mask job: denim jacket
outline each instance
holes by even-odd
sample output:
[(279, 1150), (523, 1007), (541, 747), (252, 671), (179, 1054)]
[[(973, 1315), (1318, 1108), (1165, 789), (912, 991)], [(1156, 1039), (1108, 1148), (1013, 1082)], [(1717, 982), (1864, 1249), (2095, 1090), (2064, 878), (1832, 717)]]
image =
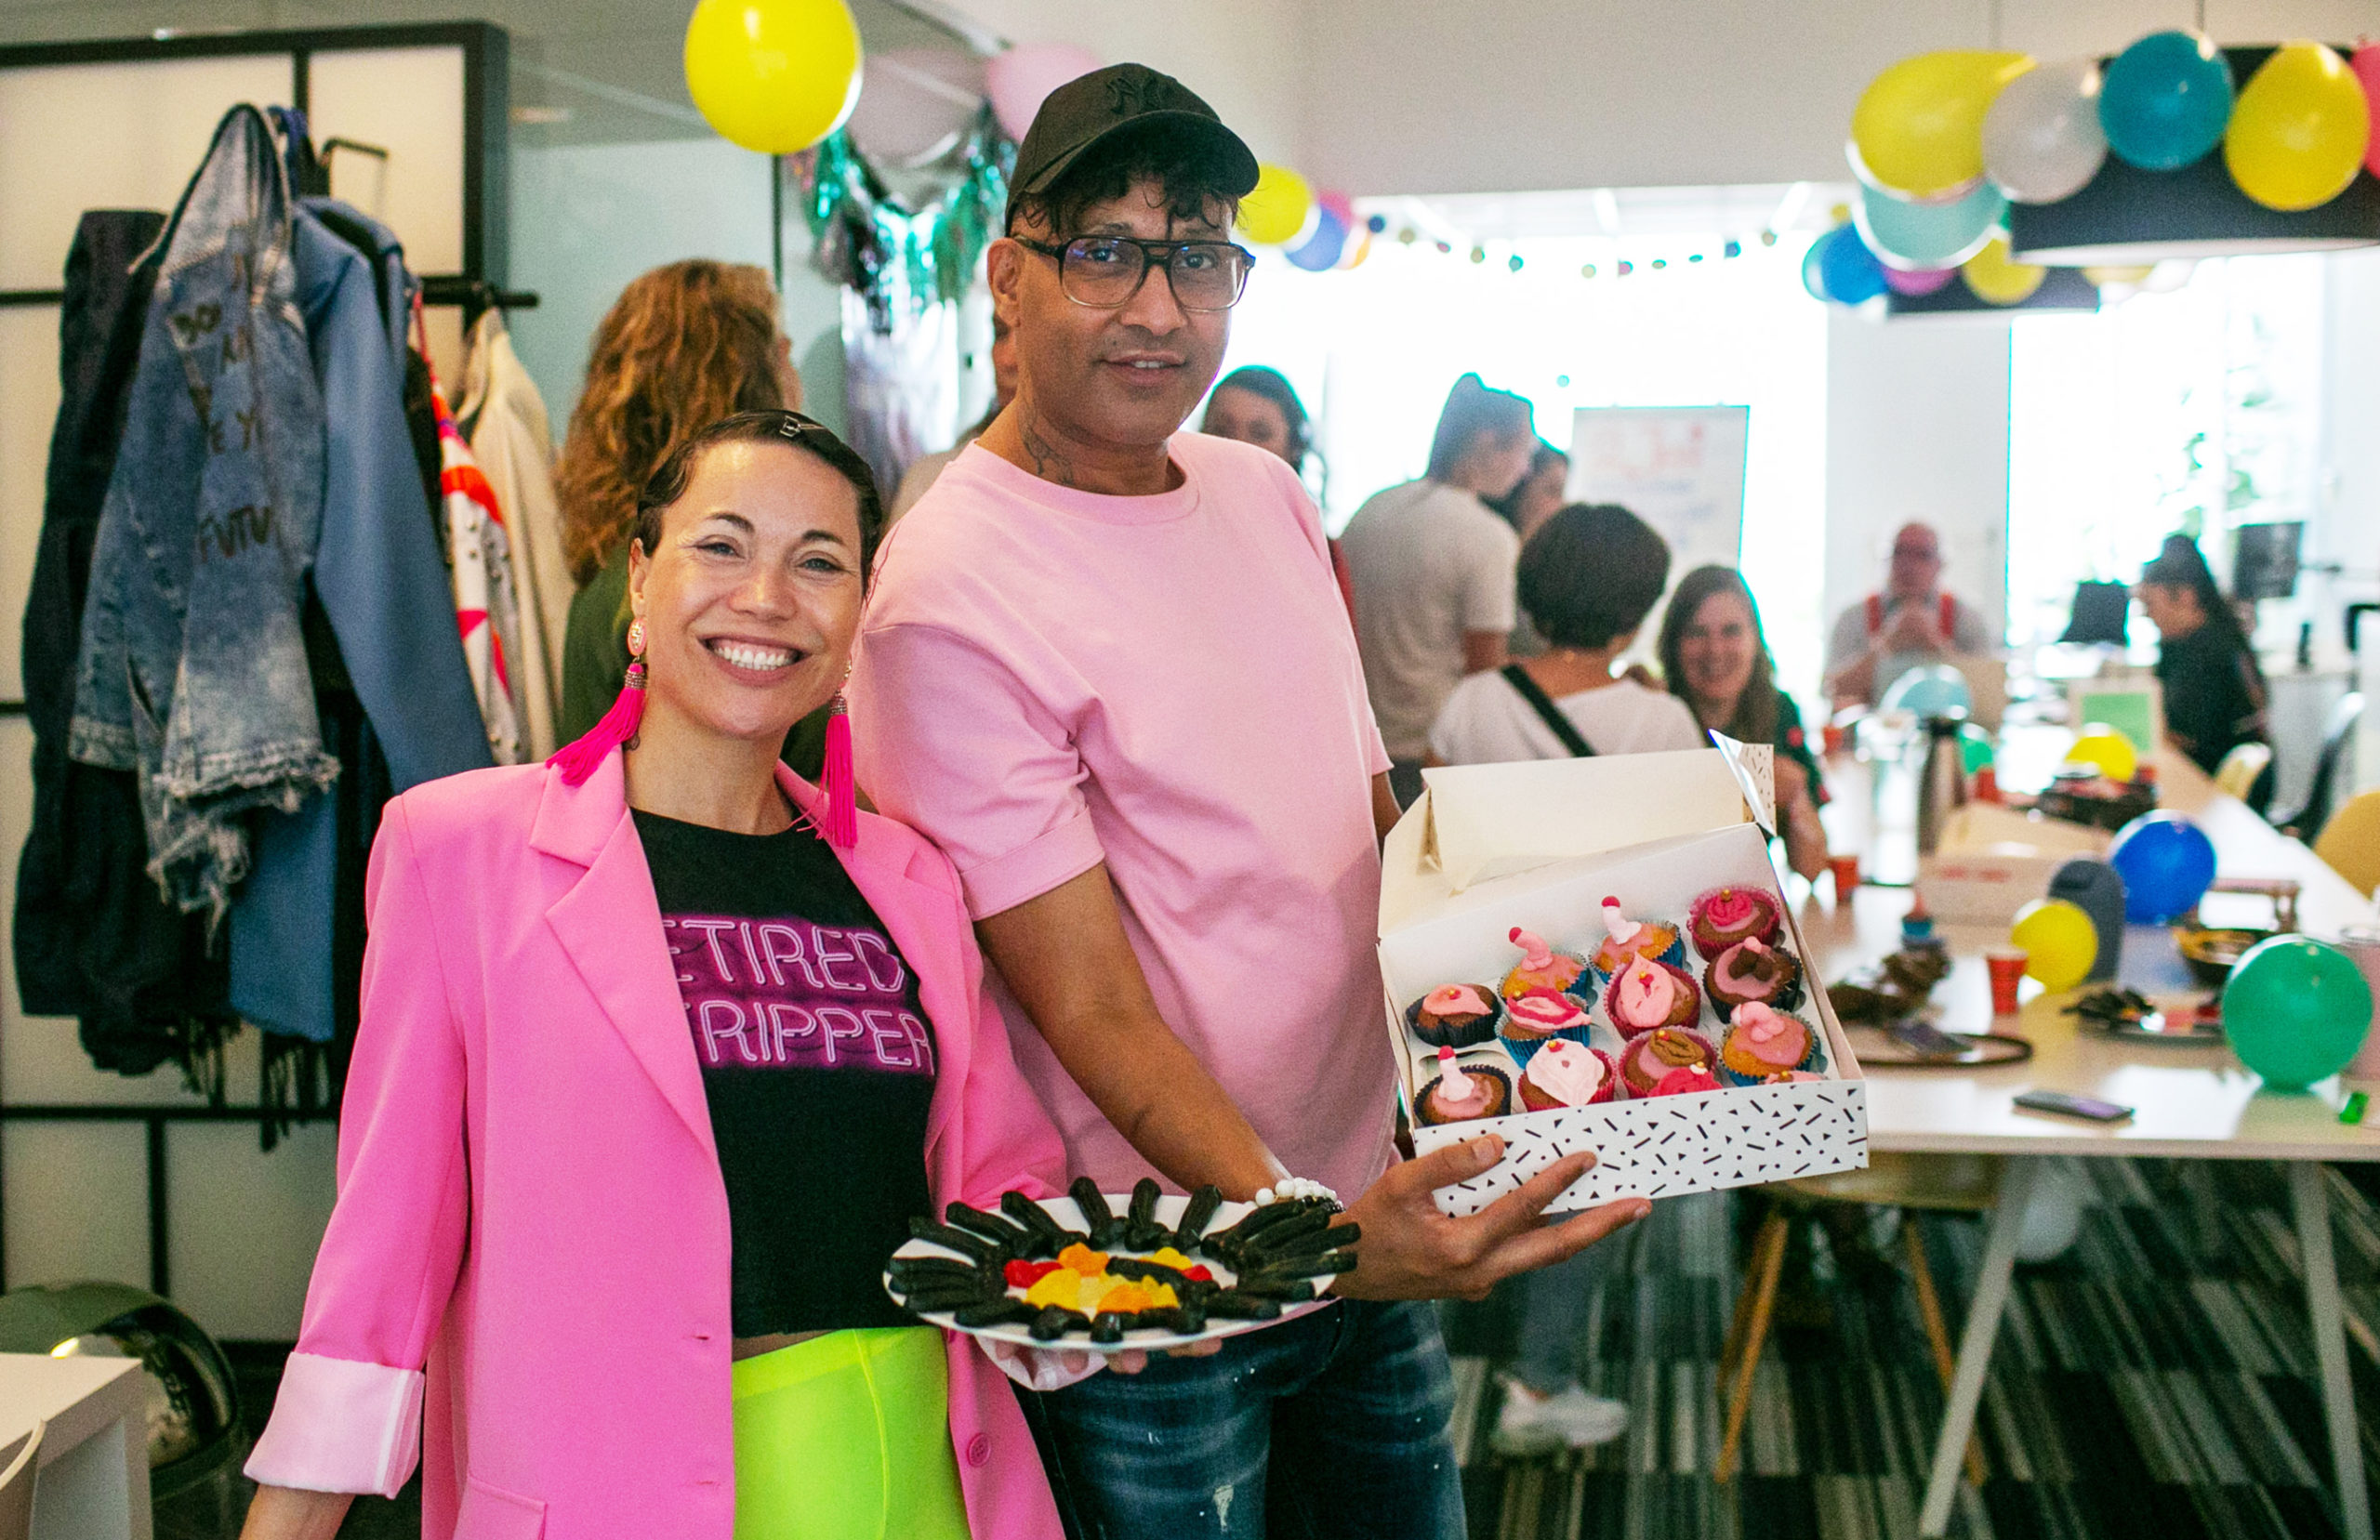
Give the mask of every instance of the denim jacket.
[(245, 813), (259, 807), (291, 810), (337, 777), (338, 762), (324, 750), (300, 622), (305, 581), (318, 538), (324, 470), (324, 410), (296, 297), (288, 185), (267, 123), (255, 107), (238, 106), (227, 112), (170, 225), (126, 418), (124, 441), (103, 505), (79, 652), (70, 751), (78, 761), (138, 772), (152, 872), (171, 902), (219, 918), (249, 862)]

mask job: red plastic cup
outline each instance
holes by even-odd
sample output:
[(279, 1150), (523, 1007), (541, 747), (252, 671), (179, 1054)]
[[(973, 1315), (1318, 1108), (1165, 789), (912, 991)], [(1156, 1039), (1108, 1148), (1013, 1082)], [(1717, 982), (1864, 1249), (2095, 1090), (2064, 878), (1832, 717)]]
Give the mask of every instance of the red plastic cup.
[(1851, 893), (1859, 884), (1859, 859), (1857, 853), (1832, 854), (1828, 861), (1833, 877), (1835, 891), (1838, 902), (1847, 901)]
[(1822, 751), (1824, 755), (1831, 757), (1838, 755), (1843, 751), (1846, 739), (1845, 730), (1831, 720), (1822, 725), (1821, 732)]
[(2029, 953), (2012, 945), (1987, 949), (1985, 959), (1989, 974), (1993, 1013), (1997, 1016), (2017, 1015), (2020, 1007), (2019, 986), (2029, 962)]

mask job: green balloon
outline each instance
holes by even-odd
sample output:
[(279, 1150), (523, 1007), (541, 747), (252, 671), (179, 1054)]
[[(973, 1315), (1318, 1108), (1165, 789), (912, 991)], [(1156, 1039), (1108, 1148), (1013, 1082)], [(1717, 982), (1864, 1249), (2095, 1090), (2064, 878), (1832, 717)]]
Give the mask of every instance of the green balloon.
[(2272, 1088), (2298, 1090), (2341, 1071), (2355, 1058), (2373, 1019), (2373, 1004), (2370, 987), (2354, 961), (2337, 950), (2296, 934), (2270, 937), (2243, 954), (2234, 968), (2221, 998), (2222, 1023), (2236, 1056)]
[(1964, 770), (1970, 775), (1995, 763), (1995, 747), (1991, 734), (1978, 725), (1971, 722), (1962, 725), (1960, 731)]

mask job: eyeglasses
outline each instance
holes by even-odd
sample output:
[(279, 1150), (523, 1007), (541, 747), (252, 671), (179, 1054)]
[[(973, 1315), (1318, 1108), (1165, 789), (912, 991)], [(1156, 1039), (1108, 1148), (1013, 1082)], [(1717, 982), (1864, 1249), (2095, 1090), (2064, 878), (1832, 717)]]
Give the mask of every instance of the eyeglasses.
[(1059, 245), (1018, 237), (1018, 244), (1058, 260), (1061, 286), (1068, 300), (1087, 308), (1111, 309), (1122, 308), (1138, 294), (1153, 264), (1164, 267), (1175, 301), (1186, 311), (1218, 311), (1231, 309), (1240, 298), (1255, 257), (1246, 249), (1228, 242), (1162, 242), (1114, 236), (1083, 236)]

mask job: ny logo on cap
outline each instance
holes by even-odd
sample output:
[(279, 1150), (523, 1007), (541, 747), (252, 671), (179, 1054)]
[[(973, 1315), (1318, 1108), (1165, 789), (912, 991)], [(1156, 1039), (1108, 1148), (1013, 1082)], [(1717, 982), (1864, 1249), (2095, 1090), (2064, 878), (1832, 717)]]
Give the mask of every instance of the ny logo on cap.
[(1143, 112), (1177, 109), (1187, 93), (1171, 78), (1150, 72), (1121, 72), (1106, 81), (1108, 112), (1120, 120)]

